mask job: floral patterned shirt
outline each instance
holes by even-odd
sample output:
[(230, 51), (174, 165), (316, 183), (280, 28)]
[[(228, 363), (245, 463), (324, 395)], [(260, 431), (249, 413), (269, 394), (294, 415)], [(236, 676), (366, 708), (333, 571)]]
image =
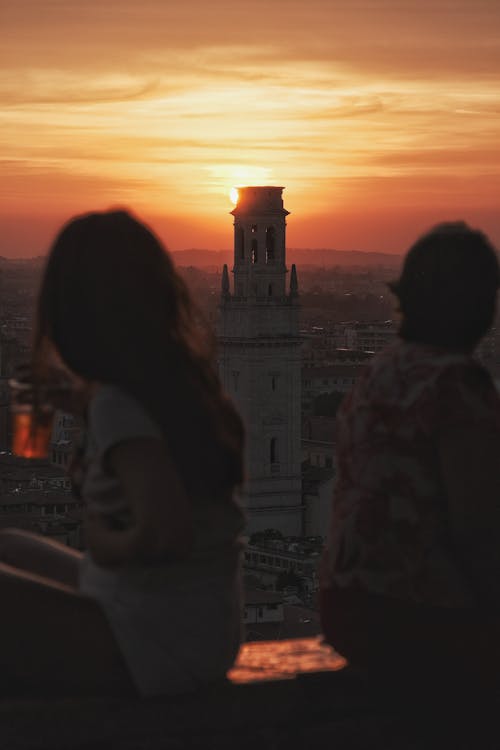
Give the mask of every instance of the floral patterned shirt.
[(450, 530), (449, 510), (440, 469), (437, 440), (441, 432), (458, 428), (477, 426), (500, 433), (500, 397), (488, 372), (470, 356), (412, 343), (400, 341), (375, 357), (340, 407), (337, 422), (337, 475), (328, 541), (323, 561), (322, 587), (336, 586), (353, 588), (430, 605), (471, 606), (476, 599), (466, 572), (455, 551)]

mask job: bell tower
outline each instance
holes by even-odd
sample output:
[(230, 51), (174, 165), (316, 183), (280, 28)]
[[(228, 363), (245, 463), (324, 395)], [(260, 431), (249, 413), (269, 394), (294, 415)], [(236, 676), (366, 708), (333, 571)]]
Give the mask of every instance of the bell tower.
[(231, 213), (234, 217), (234, 258), (232, 291), (227, 265), (223, 272), (218, 328), (219, 368), (222, 381), (242, 415), (246, 428), (246, 461), (247, 479), (243, 499), (248, 515), (248, 533), (274, 527), (286, 535), (300, 535), (302, 530), (301, 495), (301, 373), (297, 269), (293, 265), (287, 290), (286, 244), (285, 239), (287, 210), (283, 207), (282, 187), (264, 186), (239, 188), (237, 205)]
[(238, 202), (232, 213), (234, 217), (234, 285), (235, 295), (248, 298), (277, 297), (284, 297), (286, 273), (285, 258), (285, 240), (286, 216), (290, 213), (283, 208), (282, 192), (283, 188), (275, 187), (248, 187), (238, 189)]

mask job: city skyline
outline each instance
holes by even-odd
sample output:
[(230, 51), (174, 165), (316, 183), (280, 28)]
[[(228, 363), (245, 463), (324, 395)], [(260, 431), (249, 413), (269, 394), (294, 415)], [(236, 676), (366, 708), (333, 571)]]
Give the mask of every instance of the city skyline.
[(2, 104), (2, 207), (0, 211), (1, 255), (33, 256), (44, 252), (59, 224), (75, 213), (125, 204), (150, 223), (172, 251), (186, 248), (227, 249), (232, 244), (227, 214), (231, 209), (229, 190), (236, 185), (287, 185), (285, 199), (293, 217), (287, 237), (290, 247), (326, 247), (400, 253), (434, 222), (462, 218), (483, 229), (500, 245), (500, 220), (496, 206), (500, 177), (500, 126), (498, 122), (500, 71), (500, 8), (494, 0), (371, 2), (356, 0), (326, 3), (321, 0), (278, 2), (233, 3), (192, 0), (176, 6), (152, 0), (96, 2), (9, 0), (3, 5), (0, 92)]

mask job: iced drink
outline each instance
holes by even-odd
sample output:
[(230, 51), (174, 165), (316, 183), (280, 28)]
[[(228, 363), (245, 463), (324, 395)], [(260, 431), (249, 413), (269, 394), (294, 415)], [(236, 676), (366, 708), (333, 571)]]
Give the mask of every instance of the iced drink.
[(27, 458), (47, 458), (52, 431), (53, 417), (53, 409), (49, 406), (44, 404), (34, 407), (32, 385), (12, 379), (9, 383), (11, 390), (11, 408), (13, 433), (12, 450), (15, 455)]
[(50, 442), (52, 431), (52, 414), (43, 415), (43, 420), (38, 414), (36, 420), (32, 408), (24, 408), (14, 407), (12, 411), (13, 431), (12, 450), (15, 455), (27, 458), (46, 458), (48, 455)]

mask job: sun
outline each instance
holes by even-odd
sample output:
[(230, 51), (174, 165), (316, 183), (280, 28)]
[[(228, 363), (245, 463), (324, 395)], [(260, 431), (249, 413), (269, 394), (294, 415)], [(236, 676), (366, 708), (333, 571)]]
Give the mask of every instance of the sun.
[(236, 206), (240, 197), (239, 192), (239, 188), (251, 186), (258, 186), (274, 184), (282, 184), (275, 181), (271, 168), (254, 165), (242, 165), (224, 164), (222, 165), (212, 165), (205, 168), (209, 173), (210, 177), (209, 183), (211, 192), (216, 192), (225, 196), (230, 199), (231, 203)]

